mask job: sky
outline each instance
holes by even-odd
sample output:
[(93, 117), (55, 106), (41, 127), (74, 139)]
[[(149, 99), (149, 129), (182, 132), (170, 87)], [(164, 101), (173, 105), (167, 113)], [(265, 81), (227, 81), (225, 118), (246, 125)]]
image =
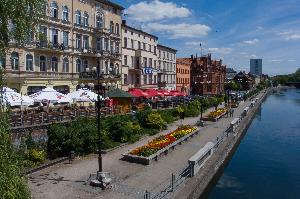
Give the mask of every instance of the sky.
[(201, 55), (201, 49), (203, 54), (211, 53), (213, 58), (218, 59), (222, 59), (224, 64), (237, 70), (249, 71), (250, 58), (259, 58), (263, 59), (263, 73), (271, 75), (294, 73), (300, 66), (300, 0), (146, 0), (142, 1), (138, 0), (111, 0), (125, 7), (123, 18), (127, 20), (127, 24), (139, 29), (146, 31), (159, 37), (159, 43), (174, 48), (178, 50), (177, 57), (189, 57), (193, 54)]

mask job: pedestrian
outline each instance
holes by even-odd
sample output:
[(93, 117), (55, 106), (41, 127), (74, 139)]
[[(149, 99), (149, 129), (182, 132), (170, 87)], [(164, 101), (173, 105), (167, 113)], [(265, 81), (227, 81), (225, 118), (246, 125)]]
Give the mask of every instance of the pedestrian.
[(229, 110), (228, 108), (226, 111), (226, 116), (228, 119)]
[(233, 118), (234, 114), (234, 109), (230, 110), (233, 112), (231, 114)]

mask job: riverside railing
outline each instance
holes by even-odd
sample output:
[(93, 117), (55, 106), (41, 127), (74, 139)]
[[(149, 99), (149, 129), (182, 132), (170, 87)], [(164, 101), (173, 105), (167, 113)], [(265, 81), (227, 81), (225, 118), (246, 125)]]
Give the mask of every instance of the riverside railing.
[[(186, 181), (193, 176), (192, 175), (193, 167), (192, 169), (190, 164), (189, 166), (185, 167), (183, 170), (176, 174), (172, 173), (170, 178), (160, 184), (150, 191), (146, 190), (143, 199), (160, 199), (167, 198), (171, 194), (177, 191), (181, 184)], [(215, 165), (215, 169), (218, 169), (220, 165), (224, 163), (224, 162), (231, 150), (232, 146), (232, 145), (236, 139), (238, 139), (237, 133), (234, 132), (232, 126), (229, 126), (217, 137), (214, 143), (213, 147), (214, 151), (218, 150), (219, 146), (226, 140), (231, 139), (227, 144), (225, 147), (223, 155), (221, 156), (219, 161), (214, 164)], [(251, 105), (247, 108), (247, 112), (245, 115), (245, 108), (243, 111), (239, 116), (238, 118), (239, 122), (237, 123), (238, 127), (241, 127), (241, 121), (243, 121), (248, 114), (248, 112), (253, 111), (255, 106), (259, 100), (263, 99), (261, 98), (256, 98), (255, 100), (255, 104), (251, 103)], [(201, 176), (199, 183), (202, 181), (207, 180), (209, 176), (208, 174)], [(204, 163), (203, 167), (204, 166), (210, 163)], [(200, 169), (198, 172), (201, 172), (201, 167)]]

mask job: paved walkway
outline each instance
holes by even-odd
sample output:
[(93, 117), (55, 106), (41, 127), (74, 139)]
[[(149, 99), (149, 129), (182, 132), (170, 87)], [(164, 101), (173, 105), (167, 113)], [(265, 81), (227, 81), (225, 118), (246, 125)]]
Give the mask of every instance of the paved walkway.
[[(147, 137), (133, 144), (122, 147), (103, 155), (104, 170), (110, 172), (113, 178), (113, 182), (112, 187), (104, 191), (84, 185), (84, 181), (88, 179), (90, 173), (97, 171), (97, 155), (92, 155), (78, 159), (71, 164), (63, 163), (40, 171), (29, 176), (29, 185), (32, 191), (33, 197), (37, 199), (58, 199), (62, 198), (66, 199), (77, 198), (95, 198), (122, 199), (143, 198), (144, 190), (154, 191), (161, 185), (169, 183), (170, 177), (172, 173), (177, 173), (187, 166), (187, 160), (205, 145), (208, 141), (215, 141), (216, 137), (221, 134), (233, 119), (225, 117), (216, 122), (207, 122), (205, 127), (200, 128), (200, 133), (196, 136), (181, 145), (176, 147), (176, 149), (152, 164), (147, 166), (128, 162), (120, 160), (121, 154), (134, 148), (143, 145), (153, 138), (153, 136)], [(249, 101), (241, 102), (239, 107), (235, 109), (234, 116), (240, 115), (244, 108), (250, 105)], [(178, 121), (168, 126), (168, 129), (160, 133), (165, 134), (177, 128), (182, 122)], [(183, 124), (194, 124), (199, 120), (199, 116), (195, 118), (188, 118), (183, 121)], [(212, 110), (211, 108), (206, 114)]]

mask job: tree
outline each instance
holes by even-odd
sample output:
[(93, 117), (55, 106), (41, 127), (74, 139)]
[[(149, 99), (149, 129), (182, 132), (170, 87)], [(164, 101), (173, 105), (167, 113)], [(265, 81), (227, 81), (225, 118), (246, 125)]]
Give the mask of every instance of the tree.
[[(5, 57), (5, 53), (9, 47), (11, 41), (14, 41), (14, 43), (17, 47), (25, 44), (29, 35), (34, 34), (33, 30), (35, 30), (39, 20), (42, 15), (45, 2), (45, 0), (0, 0), (0, 59)], [(13, 148), (10, 135), (7, 110), (0, 100), (0, 198), (11, 199), (25, 199), (30, 198), (30, 193), (25, 180), (20, 174), (20, 169), (22, 166)], [(2, 92), (5, 80), (4, 75), (5, 72), (1, 64), (0, 69), (0, 83), (1, 101), (2, 99)]]
[(8, 47), (11, 40), (14, 40), (17, 46), (24, 45), (26, 42), (30, 34), (34, 34), (33, 30), (35, 30), (40, 18), (42, 17), (45, 10), (45, 0), (0, 0), (0, 14), (1, 12), (0, 19), (0, 52), (3, 56)]

